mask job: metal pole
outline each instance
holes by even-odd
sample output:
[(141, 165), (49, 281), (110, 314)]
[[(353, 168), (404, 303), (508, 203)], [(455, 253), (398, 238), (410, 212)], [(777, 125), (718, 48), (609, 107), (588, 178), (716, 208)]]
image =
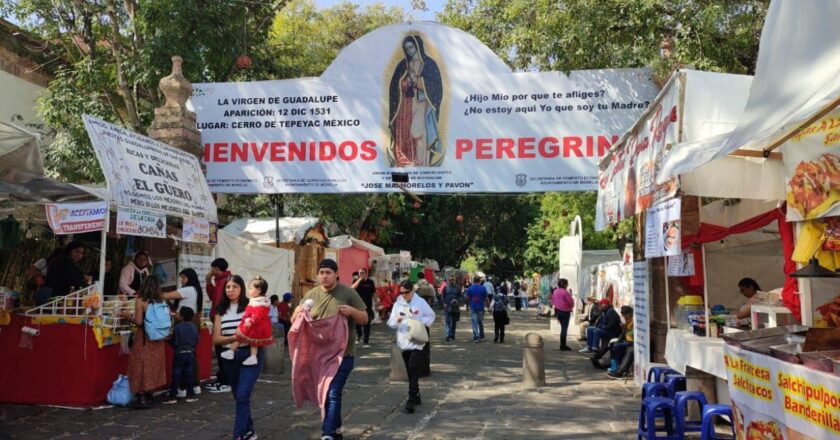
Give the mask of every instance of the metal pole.
[(708, 291), (707, 269), (706, 258), (706, 253), (705, 244), (701, 245), (702, 257), (703, 276), (704, 282), (704, 303), (706, 326), (706, 337), (710, 337), (709, 314), (709, 307), (708, 300), (709, 302)]
[(98, 317), (102, 315), (104, 300), (105, 275), (106, 255), (107, 236), (109, 231), (110, 219), (110, 206), (106, 211), (103, 229), (101, 233), (100, 253), (98, 285), (99, 306), (97, 312)]
[(280, 234), (279, 219), (281, 215), (281, 204), (279, 195), (274, 195), (275, 213), (275, 233), (276, 247), (280, 248)]

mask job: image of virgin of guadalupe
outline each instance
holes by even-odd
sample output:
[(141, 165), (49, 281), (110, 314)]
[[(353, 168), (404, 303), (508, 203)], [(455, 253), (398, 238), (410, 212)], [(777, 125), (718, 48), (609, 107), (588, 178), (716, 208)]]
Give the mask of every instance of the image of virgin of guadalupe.
[(390, 149), (398, 167), (417, 167), (439, 165), (440, 161), (432, 156), (442, 154), (441, 141), (439, 137), (438, 121), (443, 91), (440, 71), (437, 63), (426, 54), (421, 36), (410, 35), (405, 37), (402, 43), (404, 58), (398, 63), (391, 78), (389, 90), (389, 127), (391, 135)]

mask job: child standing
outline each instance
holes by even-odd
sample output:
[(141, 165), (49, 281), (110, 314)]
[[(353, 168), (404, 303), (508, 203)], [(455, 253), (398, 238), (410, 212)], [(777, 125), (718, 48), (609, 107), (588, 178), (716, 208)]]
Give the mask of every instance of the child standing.
[(236, 333), (237, 341), (231, 343), (230, 348), (221, 354), (222, 359), (233, 360), (236, 351), (240, 344), (248, 344), (250, 348), (250, 356), (241, 364), (248, 366), (258, 364), (257, 356), (258, 348), (270, 345), (273, 341), (272, 329), (269, 314), (271, 305), (269, 300), (266, 296), (268, 288), (267, 281), (258, 276), (250, 282), (247, 294), (249, 302)]
[(184, 379), (186, 386), (186, 402), (191, 403), (197, 401), (193, 387), (194, 371), (197, 367), (195, 360), (195, 352), (199, 339), (198, 329), (191, 321), (195, 315), (191, 307), (182, 307), (179, 311), (180, 322), (174, 328), (171, 341), (174, 346), (173, 370), (169, 396), (163, 404), (172, 404), (177, 403), (178, 384)]

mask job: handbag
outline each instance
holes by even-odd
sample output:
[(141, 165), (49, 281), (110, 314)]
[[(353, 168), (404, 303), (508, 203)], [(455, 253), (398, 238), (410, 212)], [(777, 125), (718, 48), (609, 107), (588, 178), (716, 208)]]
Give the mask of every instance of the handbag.
[(425, 326), (421, 321), (414, 319), (408, 319), (406, 323), (409, 327), (409, 338), (412, 343), (417, 344), (426, 344), (429, 340), (429, 336), (426, 330)]
[(131, 403), (133, 396), (130, 390), (128, 378), (126, 375), (119, 375), (108, 392), (106, 400), (110, 404), (118, 406), (126, 406)]

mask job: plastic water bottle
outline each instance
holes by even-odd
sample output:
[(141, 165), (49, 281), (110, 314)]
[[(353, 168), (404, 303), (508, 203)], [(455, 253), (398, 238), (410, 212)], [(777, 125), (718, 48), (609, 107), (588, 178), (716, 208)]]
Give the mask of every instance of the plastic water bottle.
[(616, 373), (617, 369), (617, 360), (613, 358), (612, 360), (611, 358), (609, 372), (614, 373)]

